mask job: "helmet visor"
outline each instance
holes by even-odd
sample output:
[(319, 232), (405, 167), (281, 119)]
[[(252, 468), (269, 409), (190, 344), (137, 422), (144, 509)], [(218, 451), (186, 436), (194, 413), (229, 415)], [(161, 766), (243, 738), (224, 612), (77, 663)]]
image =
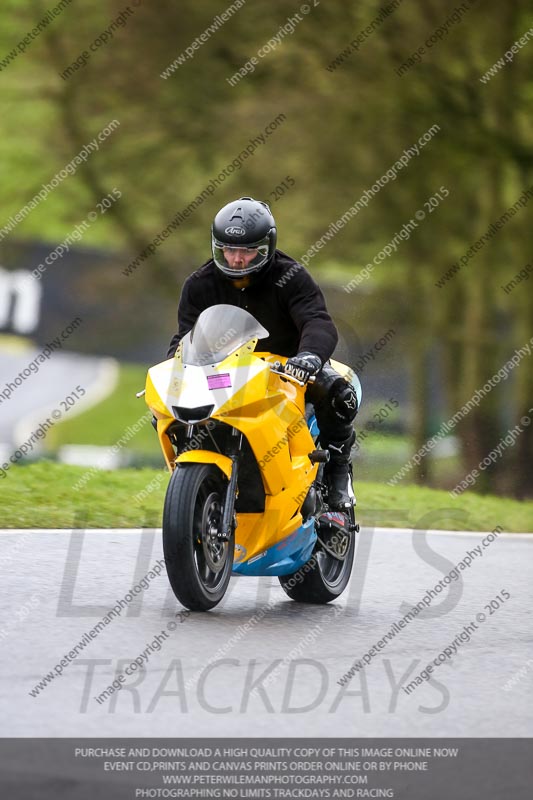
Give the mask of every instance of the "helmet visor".
[(218, 268), (226, 275), (235, 279), (248, 275), (261, 269), (268, 259), (270, 240), (268, 235), (258, 242), (244, 246), (232, 244), (227, 244), (212, 237), (212, 246), (213, 259)]

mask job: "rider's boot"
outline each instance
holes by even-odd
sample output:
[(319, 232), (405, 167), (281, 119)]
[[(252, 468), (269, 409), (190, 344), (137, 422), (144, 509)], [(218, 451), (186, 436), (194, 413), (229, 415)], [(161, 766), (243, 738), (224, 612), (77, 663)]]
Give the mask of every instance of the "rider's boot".
[(355, 441), (355, 432), (353, 428), (348, 438), (342, 441), (329, 441), (325, 443), (321, 443), (323, 448), (329, 450), (330, 458), (324, 469), (324, 478), (328, 488), (328, 504), (331, 510), (345, 510), (356, 504), (352, 486), (351, 449)]

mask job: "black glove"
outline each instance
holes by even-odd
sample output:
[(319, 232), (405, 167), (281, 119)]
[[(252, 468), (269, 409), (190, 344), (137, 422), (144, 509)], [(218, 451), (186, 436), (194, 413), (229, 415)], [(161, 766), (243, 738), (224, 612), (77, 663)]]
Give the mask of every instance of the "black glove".
[(310, 377), (316, 375), (322, 368), (322, 361), (317, 355), (307, 352), (302, 352), (286, 361), (284, 372), (305, 384)]

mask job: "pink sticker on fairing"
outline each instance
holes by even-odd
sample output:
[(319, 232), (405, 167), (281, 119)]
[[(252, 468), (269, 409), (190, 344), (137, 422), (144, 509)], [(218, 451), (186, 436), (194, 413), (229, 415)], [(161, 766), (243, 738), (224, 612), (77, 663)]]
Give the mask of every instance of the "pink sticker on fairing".
[(229, 373), (221, 373), (218, 374), (207, 376), (208, 387), (211, 391), (213, 389), (226, 388), (231, 388), (231, 379)]

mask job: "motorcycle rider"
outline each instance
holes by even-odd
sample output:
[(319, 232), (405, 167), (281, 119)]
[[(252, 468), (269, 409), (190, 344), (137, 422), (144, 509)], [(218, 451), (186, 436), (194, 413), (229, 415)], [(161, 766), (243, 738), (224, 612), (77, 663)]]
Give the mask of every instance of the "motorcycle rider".
[(354, 387), (336, 372), (328, 362), (338, 341), (338, 333), (326, 307), (324, 297), (318, 285), (306, 269), (276, 247), (277, 237), (276, 223), (267, 204), (249, 197), (242, 197), (225, 205), (217, 214), (212, 225), (212, 257), (187, 278), (183, 286), (178, 308), (178, 330), (171, 341), (166, 358), (174, 355), (180, 340), (193, 326), (201, 312), (212, 305), (223, 303), (238, 306), (250, 312), (270, 333), (269, 337), (261, 340), (261, 350), (289, 357), (284, 371), (305, 383), (314, 375), (316, 380), (307, 387), (305, 400), (313, 404), (320, 432), (320, 446), (330, 452), (330, 460), (325, 466), (324, 474), (328, 489), (328, 503), (331, 509), (342, 510), (354, 503), (351, 472), (351, 449), (355, 439), (353, 422), (358, 410), (358, 400)]

